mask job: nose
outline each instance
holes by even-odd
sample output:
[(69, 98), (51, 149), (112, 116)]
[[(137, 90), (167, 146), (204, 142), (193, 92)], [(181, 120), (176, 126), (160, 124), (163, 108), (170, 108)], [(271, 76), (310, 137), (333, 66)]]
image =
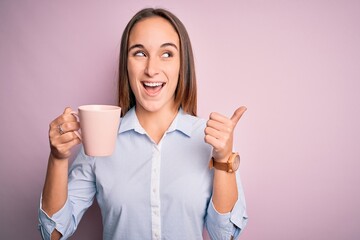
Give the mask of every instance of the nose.
[(145, 74), (149, 76), (150, 77), (156, 76), (159, 72), (159, 63), (157, 59), (153, 57), (149, 57), (147, 61), (146, 67), (145, 70)]

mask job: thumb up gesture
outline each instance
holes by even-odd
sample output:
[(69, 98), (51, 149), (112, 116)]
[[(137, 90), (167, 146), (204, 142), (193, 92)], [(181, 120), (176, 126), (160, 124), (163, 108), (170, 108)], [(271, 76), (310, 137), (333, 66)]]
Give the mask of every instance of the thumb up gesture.
[(211, 113), (205, 129), (205, 142), (209, 144), (213, 147), (213, 156), (216, 161), (223, 162), (227, 161), (232, 151), (233, 143), (233, 133), (236, 126), (243, 114), (247, 109), (247, 108), (243, 106), (236, 109), (234, 113), (230, 119), (218, 113)]

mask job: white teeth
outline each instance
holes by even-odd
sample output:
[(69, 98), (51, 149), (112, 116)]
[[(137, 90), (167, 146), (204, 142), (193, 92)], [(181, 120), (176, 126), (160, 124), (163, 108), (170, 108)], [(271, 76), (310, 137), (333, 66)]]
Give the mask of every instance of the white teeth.
[(157, 87), (162, 85), (164, 83), (158, 82), (144, 82), (144, 85), (148, 87)]

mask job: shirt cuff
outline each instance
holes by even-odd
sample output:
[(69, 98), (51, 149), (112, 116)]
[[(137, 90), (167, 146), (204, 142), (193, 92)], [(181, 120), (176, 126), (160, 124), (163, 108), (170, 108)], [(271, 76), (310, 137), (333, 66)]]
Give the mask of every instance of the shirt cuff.
[(235, 225), (241, 230), (245, 228), (246, 224), (247, 224), (248, 218), (245, 205), (241, 199), (238, 199), (233, 208), (230, 214), (230, 221)]
[(215, 208), (212, 199), (211, 200), (208, 209), (207, 214), (208, 212), (208, 219), (214, 227), (220, 229), (225, 235), (232, 236), (236, 239), (239, 237), (241, 231), (247, 223), (248, 218), (245, 210), (245, 206), (242, 201), (238, 199), (233, 208), (231, 212), (225, 213), (219, 213)]
[(51, 234), (54, 230), (55, 229), (61, 233), (63, 237), (68, 234), (69, 234), (69, 225), (71, 224), (72, 218), (72, 214), (71, 205), (67, 200), (63, 207), (51, 217), (42, 209), (42, 196), (40, 200), (39, 217), (39, 229), (44, 240), (45, 239), (50, 239)]
[(221, 213), (217, 212), (213, 204), (212, 198), (211, 200), (208, 207), (207, 214), (206, 225), (208, 232), (211, 237), (211, 239), (230, 239), (233, 234), (234, 233), (236, 228), (235, 227), (230, 221), (230, 212), (226, 213)]

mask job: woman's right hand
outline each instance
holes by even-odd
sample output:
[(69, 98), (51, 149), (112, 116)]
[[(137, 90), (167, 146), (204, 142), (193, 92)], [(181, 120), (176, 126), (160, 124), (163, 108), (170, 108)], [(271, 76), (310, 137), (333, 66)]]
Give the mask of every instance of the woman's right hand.
[(58, 117), (50, 123), (49, 132), (49, 137), (51, 152), (51, 156), (56, 159), (68, 159), (71, 155), (71, 149), (77, 144), (81, 143), (81, 141), (75, 132), (75, 131), (79, 130), (80, 126), (79, 122), (78, 122), (76, 117), (72, 113), (72, 108), (66, 108), (63, 113), (63, 114)]

